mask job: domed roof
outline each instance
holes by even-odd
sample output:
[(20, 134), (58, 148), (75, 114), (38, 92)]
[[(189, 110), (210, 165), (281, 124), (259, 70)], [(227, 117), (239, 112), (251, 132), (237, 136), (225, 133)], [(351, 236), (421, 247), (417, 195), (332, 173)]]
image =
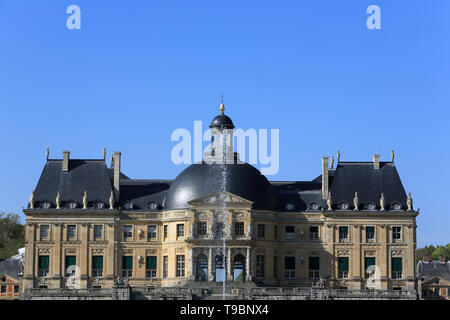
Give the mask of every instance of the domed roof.
[(223, 114), (216, 116), (212, 121), (209, 127), (211, 128), (216, 127), (229, 129), (233, 129), (235, 127), (230, 117), (227, 116)]
[(277, 210), (277, 203), (276, 198), (266, 177), (259, 172), (256, 168), (246, 163), (230, 164), (208, 164), (203, 161), (190, 166), (180, 173), (172, 183), (169, 189), (165, 200), (164, 209), (167, 210), (189, 208), (188, 202), (224, 189), (228, 192), (253, 202), (253, 209), (262, 210)]

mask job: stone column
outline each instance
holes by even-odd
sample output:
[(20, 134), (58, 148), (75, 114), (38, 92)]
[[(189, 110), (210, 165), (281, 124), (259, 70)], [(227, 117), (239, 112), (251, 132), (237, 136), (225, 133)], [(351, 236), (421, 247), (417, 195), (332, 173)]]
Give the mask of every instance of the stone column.
[(228, 282), (232, 282), (233, 281), (233, 277), (231, 271), (231, 259), (232, 261), (231, 252), (231, 248), (228, 248), (227, 253), (227, 280)]
[(246, 281), (252, 281), (251, 261), (251, 256), (250, 258), (251, 252), (251, 250), (248, 246), (247, 250), (246, 259), (246, 267), (245, 265), (246, 273)]
[(81, 234), (80, 232), (81, 238), (80, 257), (80, 261), (79, 265), (80, 267), (81, 279), (80, 284), (81, 288), (87, 288), (88, 271), (89, 259), (88, 242), (88, 238), (89, 224), (85, 223), (84, 223), (82, 224), (81, 225)]
[(352, 258), (351, 256), (352, 264), (352, 275), (349, 277), (354, 279), (360, 283), (355, 283), (355, 289), (361, 289), (362, 273), (361, 266), (363, 259), (362, 255), (361, 254), (361, 244), (360, 246), (361, 240), (361, 236), (360, 238), (361, 232), (360, 225), (354, 225), (353, 228), (353, 236), (351, 240), (352, 243), (353, 241), (354, 246), (352, 252)]
[(189, 276), (188, 276), (190, 280), (194, 280), (194, 261), (194, 250), (193, 248), (189, 248), (189, 252), (188, 250), (189, 256), (189, 260), (190, 258), (189, 264), (189, 268), (188, 272)]
[(212, 271), (212, 265), (213, 267), (212, 258), (213, 260), (212, 253), (212, 248), (209, 248), (208, 261), (208, 281), (210, 282), (214, 281), (214, 277)]
[(61, 279), (61, 272), (64, 274), (65, 270), (61, 271), (61, 260), (65, 258), (62, 255), (61, 240), (62, 242), (62, 228), (63, 230), (62, 224), (55, 224), (54, 227), (55, 232), (54, 233), (55, 247), (52, 260), (53, 260), (53, 279)]

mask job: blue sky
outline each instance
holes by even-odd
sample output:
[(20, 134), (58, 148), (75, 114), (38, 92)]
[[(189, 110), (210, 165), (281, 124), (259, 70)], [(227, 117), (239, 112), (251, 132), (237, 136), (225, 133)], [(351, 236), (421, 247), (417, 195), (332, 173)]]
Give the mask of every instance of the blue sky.
[[(45, 163), (45, 147), (50, 146), (51, 157), (61, 158), (62, 150), (69, 149), (73, 158), (101, 158), (103, 145), (110, 151), (122, 151), (124, 173), (133, 178), (173, 178), (185, 167), (171, 164), (170, 153), (174, 143), (170, 141), (171, 132), (178, 127), (193, 130), (193, 120), (202, 120), (204, 129), (218, 112), (219, 95), (224, 92), (227, 111), (238, 128), (276, 128), (280, 130), (280, 171), (270, 180), (310, 180), (321, 174), (321, 156), (335, 154), (339, 146), (342, 161), (371, 160), (373, 153), (379, 152), (382, 160), (390, 160), (390, 150), (395, 148), (397, 168), (407, 192), (412, 192), (415, 206), (422, 209), (418, 219), (418, 245), (450, 243), (449, 181), (450, 177), (449, 106), (450, 48), (448, 15), (450, 4), (447, 0), (423, 1), (210, 1), (53, 1), (0, 0), (0, 106), (1, 114), (0, 211), (20, 213), (36, 184)], [(81, 30), (68, 30), (66, 9), (71, 3), (81, 7)], [(371, 3), (381, 7), (381, 30), (368, 30), (366, 9)]]

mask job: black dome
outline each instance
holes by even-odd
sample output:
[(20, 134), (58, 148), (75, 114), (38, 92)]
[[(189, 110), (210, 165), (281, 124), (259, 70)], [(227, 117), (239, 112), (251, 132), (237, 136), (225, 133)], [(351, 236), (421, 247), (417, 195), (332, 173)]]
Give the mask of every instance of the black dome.
[(230, 117), (227, 116), (223, 114), (216, 116), (212, 121), (209, 127), (211, 128), (216, 127), (229, 129), (233, 129), (235, 127)]
[(193, 200), (213, 193), (222, 190), (222, 185), (223, 167), (226, 166), (225, 191), (229, 192), (236, 195), (253, 202), (253, 209), (277, 211), (277, 203), (276, 198), (272, 191), (270, 184), (266, 177), (260, 173), (257, 169), (247, 163), (235, 164), (208, 164), (203, 161), (190, 166), (180, 173), (170, 186), (165, 200), (164, 209), (167, 210), (189, 208), (188, 202)]

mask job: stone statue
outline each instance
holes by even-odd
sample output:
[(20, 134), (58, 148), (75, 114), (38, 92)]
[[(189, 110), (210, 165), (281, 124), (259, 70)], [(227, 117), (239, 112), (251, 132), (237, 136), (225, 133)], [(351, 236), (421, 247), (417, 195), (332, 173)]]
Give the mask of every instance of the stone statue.
[(247, 229), (247, 237), (252, 237), (253, 229), (253, 227), (251, 223), (249, 223)]
[(338, 149), (337, 152), (337, 160), (339, 163), (340, 159), (340, 149)]
[(391, 156), (392, 162), (394, 162), (394, 158), (395, 154), (394, 155), (394, 151), (392, 148)]
[(111, 189), (111, 192), (109, 200), (110, 210), (113, 210), (114, 208), (115, 199), (114, 198), (114, 193)]
[(230, 237), (232, 236), (231, 224), (228, 224), (227, 229), (227, 236)]
[(327, 197), (327, 201), (328, 211), (331, 211), (332, 209), (332, 203), (331, 192), (329, 192)]
[(358, 211), (359, 210), (358, 205), (359, 207), (359, 201), (358, 194), (359, 193), (355, 192), (355, 196), (353, 200), (354, 206), (354, 208), (355, 206), (354, 211)]
[(211, 240), (214, 236), (213, 231), (213, 227), (211, 222), (208, 227), (209, 238), (210, 236)]
[(331, 156), (330, 165), (331, 169), (335, 168), (334, 167), (334, 159), (332, 154)]
[(105, 146), (103, 149), (103, 155), (105, 161), (106, 159), (106, 151), (107, 153), (106, 148)]
[(34, 205), (35, 201), (34, 202), (35, 195), (35, 191), (33, 190), (30, 197), (29, 201), (30, 209), (34, 209)]
[(410, 191), (408, 194), (407, 203), (407, 211), (412, 211), (413, 209), (413, 202)]
[(61, 201), (60, 192), (57, 192), (56, 203), (56, 209), (60, 209)]
[(190, 236), (193, 237), (194, 237), (194, 225), (195, 224), (191, 223), (190, 228)]
[(88, 202), (87, 199), (87, 192), (85, 189), (84, 194), (82, 199), (83, 203), (83, 209), (87, 209)]
[(49, 158), (49, 148), (47, 145), (46, 150), (46, 157), (48, 161)]
[(384, 193), (381, 193), (380, 204), (380, 211), (385, 211), (385, 202)]
[(111, 153), (111, 159), (110, 157), (111, 167), (113, 167), (114, 163), (114, 155), (115, 154)]

